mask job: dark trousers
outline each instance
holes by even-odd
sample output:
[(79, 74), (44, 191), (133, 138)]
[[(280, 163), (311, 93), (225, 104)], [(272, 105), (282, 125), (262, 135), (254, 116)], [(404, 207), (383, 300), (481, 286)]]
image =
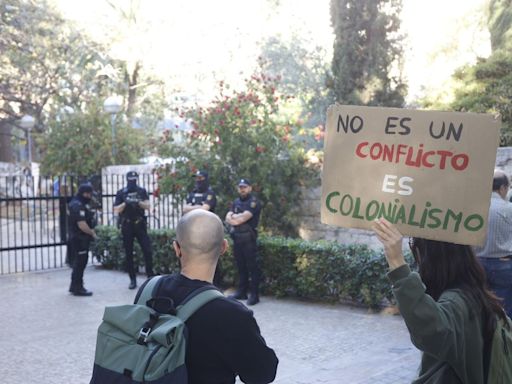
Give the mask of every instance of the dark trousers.
[(251, 294), (259, 295), (259, 287), (261, 276), (261, 271), (258, 264), (256, 238), (253, 234), (246, 232), (247, 233), (235, 234), (233, 235), (234, 247), (234, 255), (239, 275), (239, 292), (246, 293), (248, 289)]
[(72, 269), (70, 291), (74, 291), (83, 288), (83, 273), (88, 261), (88, 256), (90, 239), (83, 237), (74, 237), (69, 239), (68, 244), (68, 255), (70, 263)]
[(124, 249), (125, 249), (127, 271), (130, 277), (131, 278), (135, 278), (136, 274), (133, 257), (133, 251), (134, 239), (136, 238), (138, 241), (142, 250), (145, 262), (145, 268), (147, 276), (153, 275), (152, 260), (152, 252), (150, 240), (148, 234), (145, 220), (139, 219), (138, 221), (132, 222), (125, 221), (121, 228)]

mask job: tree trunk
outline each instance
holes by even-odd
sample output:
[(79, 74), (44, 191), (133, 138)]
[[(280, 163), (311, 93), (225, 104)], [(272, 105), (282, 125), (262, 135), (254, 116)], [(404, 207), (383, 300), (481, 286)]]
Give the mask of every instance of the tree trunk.
[(0, 162), (14, 162), (14, 157), (12, 143), (12, 129), (11, 125), (7, 122), (0, 121)]
[(142, 67), (140, 61), (137, 61), (134, 68), (132, 73), (128, 73), (128, 84), (129, 82), (128, 95), (127, 110), (126, 112), (127, 116), (131, 118), (133, 114), (137, 99), (137, 91), (139, 72)]

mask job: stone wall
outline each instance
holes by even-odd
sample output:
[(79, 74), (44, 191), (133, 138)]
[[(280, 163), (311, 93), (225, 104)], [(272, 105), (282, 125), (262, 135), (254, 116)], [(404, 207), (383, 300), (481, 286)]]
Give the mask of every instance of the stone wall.
[[(299, 234), (303, 239), (310, 240), (317, 240), (321, 239), (330, 240), (336, 240), (342, 243), (346, 243), (365, 244), (373, 248), (377, 248), (381, 245), (371, 231), (343, 228), (322, 224), (320, 221), (320, 209), (321, 187), (317, 187), (312, 189), (303, 191), (301, 204), (302, 208), (302, 214), (300, 219)], [(502, 169), (512, 178), (512, 147), (498, 148), (496, 160), (496, 168)]]

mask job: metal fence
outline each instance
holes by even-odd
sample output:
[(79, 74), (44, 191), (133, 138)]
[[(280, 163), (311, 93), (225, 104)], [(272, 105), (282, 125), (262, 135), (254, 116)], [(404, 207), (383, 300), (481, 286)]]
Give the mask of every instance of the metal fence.
[[(4, 274), (64, 267), (66, 256), (67, 228), (67, 205), (76, 191), (79, 184), (87, 180), (91, 182), (95, 189), (95, 197), (98, 225), (116, 225), (117, 218), (113, 211), (113, 206), (116, 192), (124, 187), (126, 183), (125, 175), (106, 175), (89, 178), (68, 176), (52, 177), (33, 177), (29, 175), (17, 175), (0, 177), (0, 274)], [(139, 185), (145, 188), (150, 196), (151, 209), (147, 216), (149, 228), (175, 228), (182, 211), (182, 204), (171, 195), (152, 196), (157, 187), (157, 178), (152, 174), (144, 174), (139, 177)]]

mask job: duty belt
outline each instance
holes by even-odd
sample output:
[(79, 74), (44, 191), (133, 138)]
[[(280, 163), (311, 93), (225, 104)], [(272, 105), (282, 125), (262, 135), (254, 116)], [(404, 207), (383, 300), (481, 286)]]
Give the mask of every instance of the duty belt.
[(123, 223), (130, 223), (137, 224), (145, 219), (141, 217), (133, 219), (129, 219), (127, 218), (123, 219)]

